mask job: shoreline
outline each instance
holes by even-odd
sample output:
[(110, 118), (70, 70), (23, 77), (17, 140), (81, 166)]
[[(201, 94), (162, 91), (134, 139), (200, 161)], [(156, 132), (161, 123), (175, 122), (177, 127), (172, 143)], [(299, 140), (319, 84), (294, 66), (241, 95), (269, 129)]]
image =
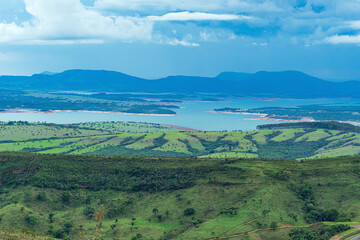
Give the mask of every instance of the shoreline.
[(204, 112), (211, 113), (218, 113), (227, 114), (242, 115), (248, 115), (261, 116), (266, 117), (267, 115), (268, 114), (258, 113), (242, 112), (237, 112), (221, 111), (206, 111)]
[(277, 116), (272, 117), (268, 117), (268, 114), (257, 113), (243, 112), (235, 112), (217, 111), (206, 111), (204, 112), (213, 113), (233, 114), (248, 115), (252, 115), (261, 116), (258, 118), (246, 118), (243, 120), (258, 121), (266, 121), (285, 122), (323, 122), (334, 121), (342, 123), (349, 123), (355, 125), (360, 125), (360, 122), (352, 121), (348, 121), (328, 120), (316, 120), (311, 117), (304, 117), (300, 119), (288, 119), (276, 118)]
[(201, 130), (194, 129), (185, 127), (178, 126), (174, 125), (164, 124), (160, 124), (160, 125), (168, 127), (171, 127), (181, 130), (188, 132), (201, 132)]
[(316, 120), (310, 117), (305, 117), (301, 119), (296, 120), (288, 119), (290, 120), (285, 119), (268, 117), (264, 117), (262, 118), (247, 118), (244, 120), (259, 121), (267, 121), (284, 122), (328, 122), (333, 121), (343, 123), (347, 123), (355, 125), (360, 125), (360, 122), (352, 121), (346, 121), (328, 120)]
[(8, 109), (0, 112), (1, 113), (42, 113), (47, 114), (66, 113), (80, 112), (85, 113), (98, 113), (115, 114), (130, 115), (149, 116), (175, 116), (179, 114), (175, 113), (177, 114), (163, 114), (143, 113), (132, 113), (122, 112), (102, 111), (80, 110), (59, 110), (45, 111), (41, 111), (30, 109)]

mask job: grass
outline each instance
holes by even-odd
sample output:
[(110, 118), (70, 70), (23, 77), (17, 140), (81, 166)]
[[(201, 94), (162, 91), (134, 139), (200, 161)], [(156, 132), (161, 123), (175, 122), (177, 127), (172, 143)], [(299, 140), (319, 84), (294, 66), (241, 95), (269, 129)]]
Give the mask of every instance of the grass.
[[(330, 130), (318, 129), (313, 130), (297, 128), (293, 129), (224, 132), (173, 132), (173, 128), (154, 124), (113, 122), (100, 122), (94, 123), (75, 124), (71, 126), (50, 124), (27, 124), (1, 125), (0, 138), (0, 151), (19, 151), (45, 153), (78, 154), (121, 155), (156, 156), (181, 156), (213, 158), (278, 158), (299, 159), (333, 157), (351, 155), (358, 155), (360, 151), (360, 134)], [(156, 131), (151, 134), (147, 131)]]
[(25, 239), (32, 240), (55, 240), (55, 238), (44, 236), (39, 235), (39, 234), (26, 231), (25, 230), (21, 231), (11, 230), (7, 230), (9, 231), (0, 231), (0, 239), (13, 240), (17, 240), (22, 239), (27, 240)]
[(333, 132), (328, 131), (328, 130), (319, 129), (312, 132), (308, 133), (305, 134), (300, 137), (299, 137), (294, 141), (299, 142), (306, 140), (304, 141), (314, 141), (314, 142), (324, 138), (333, 136), (332, 133), (338, 133), (337, 131)]
[(20, 124), (10, 125), (0, 122), (0, 137), (1, 141), (27, 141), (33, 139), (56, 138), (65, 138), (83, 136), (97, 135), (104, 134), (103, 132), (95, 129), (90, 129), (72, 128), (65, 125), (56, 125), (50, 124), (52, 125), (34, 123), (30, 124)]
[(152, 123), (124, 122), (86, 122), (88, 123), (73, 124), (72, 126), (83, 128), (93, 129), (112, 132), (115, 133), (123, 133), (125, 132), (130, 133), (156, 133), (171, 132), (175, 132), (179, 131), (179, 130), (173, 127), (168, 126), (159, 124)]
[[(142, 234), (142, 239), (204, 239), (217, 237), (221, 239), (288, 239), (288, 231), (298, 227), (307, 227), (312, 224), (305, 220), (305, 207), (308, 203), (297, 194), (294, 187), (305, 185), (311, 186), (314, 195), (313, 202), (320, 209), (336, 209), (340, 214), (338, 222), (352, 224), (360, 221), (359, 197), (360, 157), (354, 157), (300, 161), (287, 160), (235, 159), (228, 161), (212, 159), (150, 158), (113, 157), (60, 155), (48, 155), (24, 153), (0, 153), (1, 164), (0, 169), (0, 196), (2, 200), (0, 204), (0, 229), (23, 228), (43, 234), (54, 236), (63, 231), (63, 237), (76, 238), (78, 230), (89, 236), (92, 232), (95, 222), (83, 213), (86, 208), (98, 209), (101, 204), (105, 204), (105, 218), (102, 225), (104, 239), (131, 239), (138, 234)], [(160, 181), (159, 186), (166, 184), (170, 187), (182, 180), (175, 180), (185, 172), (189, 172), (187, 179), (191, 179), (192, 184), (165, 190), (150, 188), (146, 190), (139, 190), (138, 186), (147, 185), (152, 181)], [(133, 184), (138, 187), (126, 190), (116, 189), (115, 183), (120, 185)], [(195, 214), (188, 216), (184, 215), (185, 208), (194, 208)], [(280, 171), (286, 171), (288, 179), (281, 179), (276, 177)], [(31, 225), (26, 216), (32, 216), (37, 220)], [(277, 230), (269, 229), (272, 222), (277, 222)], [(232, 208), (236, 209), (236, 213), (230, 214), (224, 212)], [(54, 214), (52, 222), (48, 219), (50, 212)], [(67, 201), (64, 200), (64, 194), (69, 196)], [(155, 178), (148, 178), (152, 173)], [(161, 176), (172, 176), (165, 179)]]

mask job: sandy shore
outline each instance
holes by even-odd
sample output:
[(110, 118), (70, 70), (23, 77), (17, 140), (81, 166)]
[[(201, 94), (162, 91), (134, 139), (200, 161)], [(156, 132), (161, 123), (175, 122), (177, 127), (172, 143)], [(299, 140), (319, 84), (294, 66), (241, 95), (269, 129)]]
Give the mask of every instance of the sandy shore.
[(360, 125), (360, 122), (352, 121), (345, 121), (327, 120), (316, 120), (310, 117), (305, 117), (301, 119), (296, 120), (284, 119), (269, 117), (262, 117), (260, 118), (246, 118), (245, 120), (265, 121), (269, 121), (286, 122), (325, 122), (334, 121), (342, 123), (347, 123), (355, 125)]
[(88, 113), (101, 113), (116, 114), (131, 115), (150, 116), (175, 116), (179, 114), (156, 114), (138, 113), (134, 113), (120, 112), (104, 111), (100, 111), (80, 110), (58, 110), (46, 111), (42, 111), (31, 109), (7, 109), (4, 111), (0, 112), (1, 113), (44, 113), (48, 114), (65, 113), (81, 112)]
[(317, 120), (312, 119), (314, 118), (309, 117), (305, 117), (301, 119), (294, 120), (290, 119), (285, 119), (269, 117), (262, 117), (260, 118), (247, 118), (244, 120), (256, 120), (271, 121), (288, 122), (320, 122)]
[(212, 113), (216, 113), (231, 114), (247, 115), (252, 115), (266, 117), (267, 115), (268, 114), (258, 113), (240, 112), (236, 112), (222, 111), (221, 111), (206, 111), (204, 112)]
[[(244, 120), (262, 121), (266, 121), (285, 122), (321, 122), (336, 121), (334, 120), (316, 120), (310, 117), (304, 117), (300, 119), (292, 120), (293, 119), (288, 119), (276, 118), (276, 116), (270, 117), (268, 117), (268, 114), (257, 113), (243, 112), (236, 112), (216, 111), (207, 111), (205, 112), (214, 113), (233, 114), (250, 115), (254, 115), (261, 116), (258, 118), (245, 118)], [(355, 125), (360, 125), (360, 122), (352, 121), (337, 121), (337, 122), (354, 124)]]

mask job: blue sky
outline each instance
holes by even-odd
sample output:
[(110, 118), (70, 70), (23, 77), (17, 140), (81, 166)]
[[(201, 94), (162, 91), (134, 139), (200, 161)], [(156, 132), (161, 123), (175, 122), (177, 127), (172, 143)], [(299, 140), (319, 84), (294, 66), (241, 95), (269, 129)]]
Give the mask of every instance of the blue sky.
[(17, 0), (0, 0), (0, 74), (31, 74), (44, 71), (58, 72), (73, 68), (114, 70), (142, 77), (154, 78), (177, 74), (190, 75), (213, 76), (222, 71), (255, 72), (261, 70), (277, 71), (284, 70), (297, 70), (328, 79), (360, 79), (360, 0), (180, 0)]

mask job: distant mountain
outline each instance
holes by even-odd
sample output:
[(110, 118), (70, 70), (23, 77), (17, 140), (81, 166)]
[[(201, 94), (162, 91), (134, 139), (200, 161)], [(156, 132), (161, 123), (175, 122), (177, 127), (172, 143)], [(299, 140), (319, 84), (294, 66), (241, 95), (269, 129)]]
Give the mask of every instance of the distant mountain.
[(263, 71), (252, 74), (248, 73), (224, 72), (213, 78), (206, 77), (186, 76), (171, 76), (155, 80), (149, 80), (128, 75), (119, 72), (99, 70), (70, 70), (60, 73), (50, 74), (46, 73), (29, 76), (0, 76), (0, 88), (4, 89), (19, 90), (53, 90), (96, 91), (119, 92), (145, 92), (162, 93), (166, 92), (187, 93), (199, 92), (208, 93), (221, 93), (248, 96), (289, 97), (303, 98), (326, 97), (360, 97), (360, 82), (356, 81), (335, 82), (323, 80), (297, 71), (269, 72)]
[(53, 75), (57, 74), (57, 73), (46, 71), (43, 72), (39, 74), (46, 75)]

